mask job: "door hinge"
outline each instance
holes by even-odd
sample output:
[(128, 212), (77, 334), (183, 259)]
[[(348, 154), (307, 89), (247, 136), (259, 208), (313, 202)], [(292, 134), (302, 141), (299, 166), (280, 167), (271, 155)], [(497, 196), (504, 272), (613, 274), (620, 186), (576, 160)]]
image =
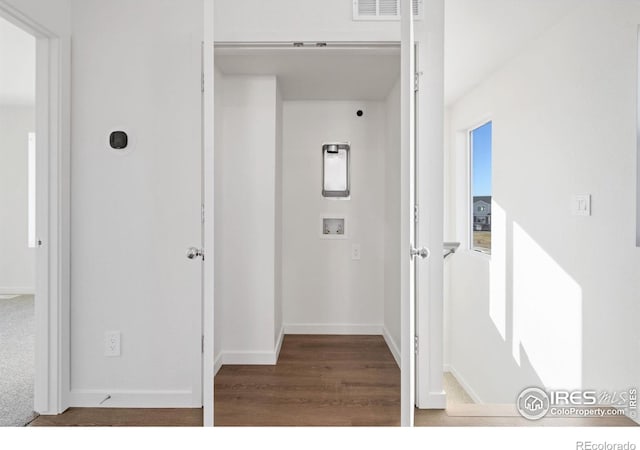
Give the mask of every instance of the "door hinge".
[(414, 336), (414, 350), (415, 354), (418, 354), (419, 352), (419, 340), (418, 336)]
[(204, 93), (205, 91), (205, 76), (203, 71), (201, 74), (201, 92)]
[(204, 335), (202, 335), (201, 338), (201, 353), (205, 354), (204, 353), (204, 346), (205, 342), (204, 339)]
[(415, 204), (417, 205), (414, 205), (414, 222), (417, 223), (419, 222), (419, 205)]
[(205, 222), (205, 206), (203, 205), (201, 205), (201, 223), (204, 224)]
[(420, 82), (420, 78), (421, 72), (416, 72), (414, 75), (414, 91), (417, 92), (419, 91)]

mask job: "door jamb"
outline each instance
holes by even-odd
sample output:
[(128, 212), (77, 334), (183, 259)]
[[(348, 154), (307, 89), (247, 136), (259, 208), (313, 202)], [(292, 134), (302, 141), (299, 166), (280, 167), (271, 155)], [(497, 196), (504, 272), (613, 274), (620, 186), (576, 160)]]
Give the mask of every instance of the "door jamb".
[[(203, 136), (204, 212), (204, 255), (214, 255), (214, 150), (214, 40), (214, 0), (203, 0), (204, 24), (202, 84), (203, 88)], [(415, 306), (411, 300), (409, 287), (413, 280), (409, 252), (409, 247), (412, 240), (408, 226), (411, 215), (408, 187), (407, 183), (402, 183), (403, 201), (400, 241), (402, 245), (401, 282), (401, 354), (404, 361), (403, 367), (401, 400), (402, 404), (401, 422), (402, 426), (413, 426), (413, 410), (416, 402), (415, 395), (414, 324)], [(214, 426), (214, 392), (213, 388), (214, 370), (214, 274), (213, 257), (205, 258), (204, 269), (203, 328), (203, 386), (204, 426)], [(401, 164), (406, 167), (402, 173), (407, 181), (409, 180), (409, 158), (414, 145), (408, 142), (402, 145)], [(402, 80), (406, 85), (403, 90), (403, 99), (413, 91), (413, 82)], [(405, 14), (403, 20), (408, 18), (410, 29), (409, 35), (413, 34), (412, 16)], [(403, 0), (406, 12), (412, 10), (408, 0)], [(403, 113), (414, 106), (412, 100), (409, 105), (403, 107)], [(411, 73), (414, 73), (413, 55), (411, 55)], [(413, 53), (413, 44), (409, 52)]]
[(37, 233), (35, 322), (36, 330), (34, 399), (34, 410), (41, 415), (54, 415), (67, 410), (70, 384), (70, 176), (70, 37), (59, 36), (4, 1), (0, 0), (0, 16), (22, 29), (36, 38), (36, 153), (37, 157), (36, 200)]
[(215, 234), (214, 215), (215, 210), (214, 195), (215, 188), (214, 153), (215, 133), (214, 126), (215, 120), (214, 85), (215, 81), (214, 72), (214, 6), (215, 0), (203, 0), (204, 32), (203, 36), (202, 55), (202, 108), (203, 184), (203, 250), (206, 257), (203, 263), (203, 315), (202, 319), (203, 333), (203, 362), (202, 367), (203, 393), (203, 426), (209, 427), (214, 425), (214, 388), (213, 384), (215, 375), (214, 362), (215, 350), (214, 333), (214, 304), (215, 273), (214, 260), (214, 238)]

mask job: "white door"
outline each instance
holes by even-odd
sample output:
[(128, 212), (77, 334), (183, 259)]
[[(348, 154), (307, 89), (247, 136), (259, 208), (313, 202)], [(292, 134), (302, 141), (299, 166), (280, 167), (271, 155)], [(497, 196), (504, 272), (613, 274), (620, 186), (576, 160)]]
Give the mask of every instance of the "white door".
[(415, 312), (415, 259), (413, 254), (415, 239), (415, 230), (414, 211), (416, 186), (415, 177), (415, 101), (414, 97), (415, 63), (412, 0), (402, 0), (401, 5), (401, 165), (401, 178), (402, 182), (401, 193), (402, 216), (401, 221), (401, 284), (402, 288), (401, 301), (401, 426), (413, 426), (415, 398), (415, 326), (414, 322)]
[(202, 46), (202, 82), (203, 170), (204, 181), (203, 186), (203, 226), (203, 250), (209, 257), (204, 259), (203, 272), (203, 348), (203, 362), (202, 366), (203, 388), (203, 426), (214, 426), (214, 420), (214, 274), (214, 128), (214, 73), (214, 0), (203, 0), (204, 22), (204, 40)]

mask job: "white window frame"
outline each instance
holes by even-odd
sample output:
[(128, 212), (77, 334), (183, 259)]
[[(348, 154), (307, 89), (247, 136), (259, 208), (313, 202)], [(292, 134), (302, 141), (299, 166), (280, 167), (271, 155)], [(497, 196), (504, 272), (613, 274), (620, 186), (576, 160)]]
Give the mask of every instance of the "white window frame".
[[(467, 172), (468, 187), (467, 194), (467, 210), (469, 215), (466, 219), (466, 224), (468, 239), (468, 247), (470, 251), (489, 256), (491, 256), (491, 249), (483, 249), (474, 245), (474, 204), (473, 200), (474, 196), (473, 187), (474, 176), (473, 165), (474, 158), (473, 151), (473, 132), (478, 129), (490, 123), (493, 123), (493, 119), (488, 118), (471, 127), (467, 131), (467, 153), (468, 157)], [(493, 143), (492, 146), (492, 158), (491, 165), (493, 174)], [(492, 193), (492, 200), (493, 198), (493, 191)]]

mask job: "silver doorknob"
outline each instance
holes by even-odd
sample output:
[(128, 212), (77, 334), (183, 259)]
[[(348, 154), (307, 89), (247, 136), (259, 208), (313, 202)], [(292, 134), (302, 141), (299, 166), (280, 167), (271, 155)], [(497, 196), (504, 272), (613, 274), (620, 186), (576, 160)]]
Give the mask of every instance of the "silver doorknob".
[(188, 249), (186, 254), (187, 258), (191, 260), (195, 259), (199, 257), (204, 257), (204, 253), (202, 249), (194, 248), (196, 247), (192, 247)]
[(412, 258), (419, 257), (422, 259), (426, 259), (430, 257), (430, 250), (426, 248), (422, 248), (418, 249), (412, 247), (410, 253)]

